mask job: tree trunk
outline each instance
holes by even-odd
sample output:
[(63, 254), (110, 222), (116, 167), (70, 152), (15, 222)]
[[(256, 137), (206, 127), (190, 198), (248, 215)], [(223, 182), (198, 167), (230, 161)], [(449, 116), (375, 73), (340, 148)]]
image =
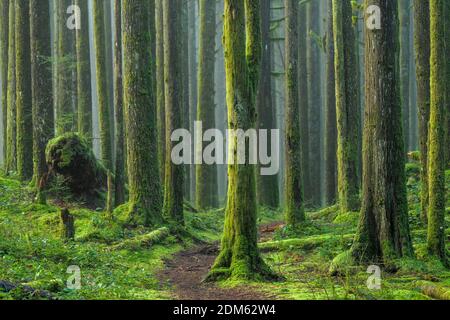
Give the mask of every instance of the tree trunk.
[(15, 26), (16, 58), (16, 83), (17, 141), (17, 169), (20, 179), (24, 181), (31, 179), (33, 175), (33, 132), (32, 109), (31, 69), (30, 27), (30, 10), (29, 1), (25, 0), (16, 0), (16, 22)]
[(338, 179), (339, 201), (341, 212), (345, 213), (351, 211), (355, 211), (359, 210), (359, 178), (358, 174), (359, 162), (359, 138), (360, 116), (358, 101), (358, 91), (353, 89), (358, 86), (357, 75), (354, 30), (352, 24), (352, 9), (350, 0), (340, 1), (333, 1), (334, 36), (335, 50), (336, 94), (338, 138)]
[(8, 28), (9, 32), (8, 37), (8, 63), (7, 86), (7, 137), (6, 142), (7, 146), (6, 163), (5, 170), (7, 173), (16, 171), (17, 167), (16, 146), (16, 78), (15, 69), (16, 65), (15, 50), (15, 0), (10, 0), (9, 5), (9, 24)]
[(321, 165), (322, 161), (321, 146), (322, 141), (321, 136), (321, 111), (322, 107), (321, 90), (321, 83), (320, 60), (321, 51), (316, 39), (317, 35), (320, 35), (320, 12), (319, 7), (320, 5), (318, 1), (310, 1), (307, 5), (308, 9), (307, 16), (308, 26), (309, 30), (307, 42), (308, 51), (307, 64), (309, 108), (309, 136), (310, 158), (311, 189), (312, 205), (315, 207), (321, 207)]
[(285, 159), (286, 163), (285, 174), (285, 212), (288, 225), (295, 226), (304, 221), (305, 217), (303, 198), (303, 192), (301, 170), (300, 137), (299, 99), (297, 79), (298, 81), (298, 33), (298, 5), (296, 0), (285, 0), (285, 11), (286, 19), (285, 24), (286, 28), (285, 37), (285, 52), (286, 56), (285, 83), (286, 96), (285, 101), (285, 130), (286, 134), (285, 141)]
[[(214, 101), (215, 97), (215, 64), (216, 6), (215, 1), (204, 0), (200, 0), (199, 13), (200, 18), (199, 51), (198, 90), (198, 96), (199, 98), (197, 110), (197, 120), (202, 122), (203, 126), (203, 130), (215, 129), (215, 105)], [(198, 209), (216, 208), (218, 206), (217, 165), (202, 164), (196, 166), (196, 205)], [(202, 151), (207, 145), (211, 142), (203, 142), (202, 147)]]
[(0, 12), (2, 19), (0, 22), (0, 78), (2, 79), (0, 103), (2, 108), (2, 116), (3, 138), (3, 153), (2, 158), (4, 162), (3, 164), (6, 165), (7, 145), (7, 89), (8, 83), (7, 79), (8, 73), (8, 46), (9, 8), (9, 0), (0, 0)]
[(381, 18), (382, 28), (378, 30), (365, 29), (366, 49), (365, 59), (366, 63), (366, 102), (364, 136), (364, 150), (363, 198), (360, 224), (352, 250), (353, 256), (357, 262), (383, 262), (388, 265), (393, 259), (403, 256), (410, 256), (413, 252), (408, 221), (408, 208), (406, 192), (405, 161), (404, 141), (402, 127), (402, 120), (401, 103), (398, 85), (398, 75), (396, 66), (398, 35), (396, 22), (398, 18), (398, 9), (396, 1), (386, 0), (366, 0), (365, 5), (378, 5), (383, 13)]
[(114, 4), (115, 24), (114, 58), (114, 85), (115, 89), (114, 94), (115, 116), (116, 121), (115, 158), (115, 196), (114, 203), (116, 207), (124, 203), (125, 199), (125, 143), (124, 122), (123, 99), (122, 60), (122, 9), (121, 0), (115, 0)]
[(431, 55), (430, 61), (431, 67), (430, 78), (431, 92), (429, 146), (429, 195), (428, 226), (428, 250), (430, 254), (439, 257), (443, 262), (447, 264), (445, 244), (445, 212), (446, 206), (445, 167), (446, 115), (447, 109), (446, 93), (448, 80), (447, 78), (448, 58), (446, 50), (445, 37), (447, 23), (445, 19), (446, 0), (430, 0), (430, 15)]
[(127, 150), (127, 160), (130, 198), (129, 209), (132, 221), (149, 225), (159, 224), (162, 220), (161, 213), (161, 189), (159, 181), (159, 176), (157, 156), (156, 123), (156, 108), (151, 97), (152, 84), (150, 69), (151, 49), (149, 45), (150, 38), (148, 31), (148, 1), (122, 0), (123, 27), (122, 31), (124, 56), (128, 58), (124, 62), (124, 103)]
[[(198, 74), (197, 63), (197, 34), (196, 16), (197, 12), (196, 8), (197, 2), (196, 0), (190, 0), (188, 3), (188, 26), (189, 30), (188, 41), (189, 63), (189, 113), (191, 119), (189, 129), (192, 134), (194, 131), (194, 123), (193, 119), (197, 119), (198, 89), (198, 82), (197, 78)], [(192, 201), (195, 201), (196, 187), (195, 189), (196, 181), (196, 166), (190, 166), (191, 176), (190, 194)], [(194, 145), (192, 145), (191, 151), (194, 152)]]
[(183, 208), (183, 191), (184, 169), (182, 165), (175, 165), (172, 161), (171, 156), (171, 152), (176, 143), (171, 141), (171, 135), (173, 131), (182, 128), (182, 81), (181, 50), (181, 6), (179, 0), (166, 0), (164, 3), (164, 29), (165, 93), (166, 131), (166, 144), (165, 177), (164, 204), (163, 213), (167, 219), (180, 223), (184, 223)]
[(165, 91), (164, 68), (164, 39), (163, 16), (163, 4), (164, 0), (155, 0), (155, 14), (156, 36), (156, 94), (157, 116), (157, 130), (158, 152), (158, 160), (160, 171), (160, 178), (161, 184), (164, 184), (165, 178), (166, 137), (165, 128)]
[(331, 205), (335, 203), (337, 199), (337, 135), (336, 94), (335, 71), (335, 56), (333, 22), (333, 15), (332, 0), (328, 0), (328, 26), (326, 38), (326, 53), (327, 59), (326, 74), (327, 78), (326, 85), (326, 104), (325, 125), (326, 129), (325, 142), (325, 197), (326, 205)]
[(410, 119), (410, 72), (409, 74), (410, 66), (410, 15), (409, 17), (410, 12), (411, 0), (399, 0), (398, 3), (399, 8), (400, 38), (399, 36), (400, 48), (400, 94), (402, 103), (403, 117), (403, 126), (405, 142), (405, 148), (406, 152), (412, 151), (409, 143), (411, 130)]
[[(261, 73), (257, 98), (257, 109), (258, 121), (257, 125), (259, 130), (268, 130), (268, 141), (271, 141), (270, 131), (276, 128), (275, 111), (272, 94), (273, 90), (272, 85), (272, 47), (270, 33), (271, 24), (270, 23), (271, 17), (270, 0), (261, 0), (261, 15), (262, 45)], [(279, 208), (279, 194), (278, 175), (264, 176), (257, 172), (257, 192), (258, 204), (264, 206), (274, 209)], [(271, 144), (267, 144), (267, 150), (268, 154), (273, 156), (276, 151), (271, 149)]]
[(415, 56), (416, 62), (417, 90), (417, 102), (419, 109), (419, 139), (421, 159), (421, 214), (423, 222), (427, 223), (428, 197), (429, 197), (428, 184), (428, 134), (430, 114), (430, 16), (429, 1), (415, 0), (414, 5)]
[(113, 165), (112, 148), (112, 131), (110, 119), (109, 92), (107, 78), (107, 57), (106, 50), (105, 27), (105, 16), (103, 0), (94, 0), (93, 3), (94, 25), (94, 40), (95, 46), (96, 68), (97, 89), (99, 118), (101, 157), (103, 163), (108, 170), (111, 170)]
[(301, 144), (300, 148), (301, 152), (301, 170), (303, 178), (304, 193), (306, 205), (312, 204), (312, 198), (310, 164), (310, 146), (309, 123), (309, 100), (307, 68), (307, 55), (308, 50), (307, 39), (308, 34), (307, 13), (307, 4), (299, 4), (299, 11), (298, 24), (299, 28), (298, 32), (299, 42), (299, 63), (298, 67), (299, 77), (299, 100), (301, 140)]
[[(224, 43), (226, 67), (227, 85), (228, 125), (230, 129), (238, 129), (247, 130), (255, 127), (256, 117), (255, 97), (258, 83), (261, 51), (260, 28), (260, 2), (253, 0), (225, 0), (224, 29)], [(254, 165), (238, 164), (236, 158), (234, 163), (229, 165), (228, 173), (229, 179), (228, 199), (226, 208), (224, 233), (220, 253), (209, 275), (207, 280), (214, 280), (226, 278), (251, 279), (273, 278), (273, 274), (260, 256), (257, 245), (257, 212)], [(230, 152), (237, 153), (237, 142), (235, 138), (230, 143)]]
[(90, 46), (89, 41), (88, 0), (76, 0), (75, 4), (79, 6), (81, 13), (81, 29), (77, 30), (76, 35), (77, 70), (77, 101), (78, 105), (77, 109), (78, 115), (78, 132), (82, 135), (92, 144), (93, 133), (92, 112), (92, 99), (91, 76)]
[(30, 2), (31, 46), (32, 85), (33, 119), (33, 150), (34, 172), (34, 181), (38, 191), (38, 202), (45, 202), (45, 198), (40, 189), (43, 184), (41, 183), (42, 179), (46, 179), (48, 169), (45, 157), (45, 151), (48, 141), (52, 139), (54, 135), (53, 89), (52, 72), (48, 59), (52, 56), (51, 47), (50, 20), (49, 1), (31, 0)]
[(56, 100), (56, 110), (57, 117), (56, 126), (58, 135), (65, 133), (74, 131), (75, 127), (75, 116), (73, 108), (73, 73), (74, 53), (72, 49), (73, 45), (73, 38), (72, 33), (75, 34), (75, 32), (67, 27), (67, 9), (71, 4), (73, 0), (61, 0), (55, 1), (57, 17), (57, 68), (57, 75)]

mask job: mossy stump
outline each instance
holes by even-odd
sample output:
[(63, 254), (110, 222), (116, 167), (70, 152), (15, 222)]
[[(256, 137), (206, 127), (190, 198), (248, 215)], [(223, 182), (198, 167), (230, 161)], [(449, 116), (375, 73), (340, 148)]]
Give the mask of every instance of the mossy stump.
[(74, 217), (72, 216), (67, 208), (65, 208), (61, 210), (61, 236), (63, 240), (69, 241), (73, 241), (75, 238), (75, 232)]

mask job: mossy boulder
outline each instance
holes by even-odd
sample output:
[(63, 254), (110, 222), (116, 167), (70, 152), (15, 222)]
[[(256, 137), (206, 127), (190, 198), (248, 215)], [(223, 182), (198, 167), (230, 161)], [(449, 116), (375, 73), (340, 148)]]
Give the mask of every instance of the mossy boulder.
[(64, 183), (70, 190), (73, 195), (87, 199), (97, 198), (101, 192), (106, 191), (107, 179), (107, 172), (103, 165), (97, 160), (93, 152), (86, 139), (74, 133), (68, 133), (55, 138), (48, 143), (46, 150), (46, 160), (51, 173), (64, 177)]

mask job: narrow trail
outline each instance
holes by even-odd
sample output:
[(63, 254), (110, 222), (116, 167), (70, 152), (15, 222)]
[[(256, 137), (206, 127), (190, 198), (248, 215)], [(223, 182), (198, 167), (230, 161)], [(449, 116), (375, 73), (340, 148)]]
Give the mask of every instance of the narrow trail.
[[(202, 245), (189, 250), (178, 253), (172, 260), (166, 262), (166, 268), (162, 270), (159, 276), (162, 283), (167, 283), (172, 286), (174, 298), (183, 300), (266, 300), (277, 298), (267, 293), (260, 292), (256, 286), (251, 287), (246, 286), (231, 288), (221, 288), (212, 283), (201, 283), (208, 273), (218, 253), (218, 245), (214, 244), (208, 245)], [(280, 223), (275, 223), (260, 227), (260, 239), (266, 241), (272, 237), (273, 233), (280, 225)]]

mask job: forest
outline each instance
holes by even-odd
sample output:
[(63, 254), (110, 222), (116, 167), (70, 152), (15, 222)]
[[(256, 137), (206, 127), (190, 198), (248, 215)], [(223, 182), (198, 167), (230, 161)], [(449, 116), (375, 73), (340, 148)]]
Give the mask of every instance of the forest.
[(0, 300), (450, 300), (450, 0), (0, 0)]

